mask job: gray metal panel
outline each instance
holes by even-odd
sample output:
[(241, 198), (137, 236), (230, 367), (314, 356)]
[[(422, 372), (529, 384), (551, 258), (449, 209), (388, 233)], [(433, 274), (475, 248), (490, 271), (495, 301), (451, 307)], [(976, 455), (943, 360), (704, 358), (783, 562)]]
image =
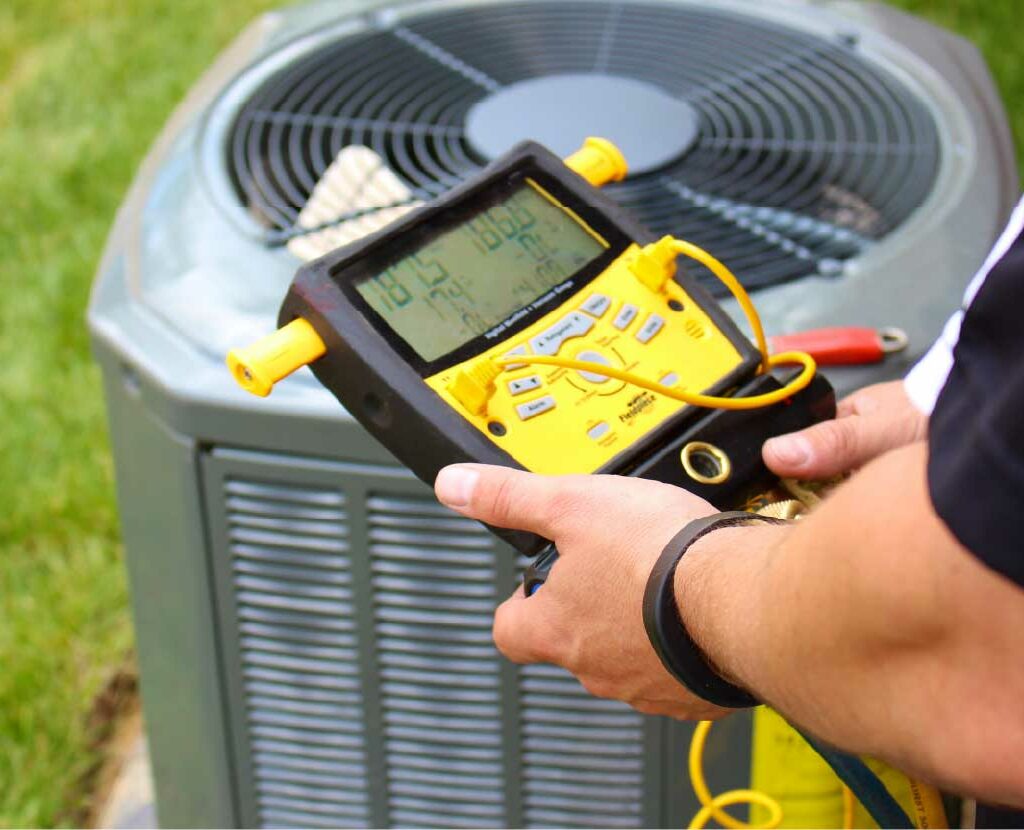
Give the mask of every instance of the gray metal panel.
[(491, 641), (491, 616), (498, 598), (495, 539), (476, 522), (451, 514), (428, 493), (404, 494), (373, 489), (367, 501), (375, 619), (389, 786), (389, 822), (390, 826), (495, 827), (505, 825), (505, 776), (500, 663)]
[(211, 585), (196, 466), (196, 447), (193, 439), (176, 434), (154, 420), (139, 397), (137, 383), (132, 373), (102, 354), (108, 415), (116, 469), (118, 498), (130, 584), (144, 714), (154, 775), (158, 815), (163, 826), (204, 828), (235, 825), (237, 821), (216, 641)]
[(645, 814), (645, 788), (658, 784), (660, 752), (652, 752), (645, 738), (643, 716), (619, 702), (594, 698), (568, 673), (554, 666), (538, 665), (523, 667), (520, 699), (523, 707), (523, 779), (525, 824), (529, 827), (634, 827), (658, 825), (660, 816)]
[[(380, 720), (373, 639), (365, 634), (372, 621), (361, 488), (363, 468), (253, 453), (213, 450), (202, 457), (223, 650), (225, 684), (233, 735), (242, 826), (383, 826), (386, 822), (383, 757), (377, 737)], [(263, 642), (252, 643), (251, 636), (263, 633)], [(254, 519), (265, 527), (253, 528)]]
[[(658, 826), (677, 823), (682, 817), (666, 815), (665, 752), (685, 757), (683, 737), (671, 749), (665, 744), (669, 721), (643, 717), (620, 703), (594, 699), (565, 671), (543, 665), (518, 670), (495, 654), (490, 635), (492, 609), (518, 578), (513, 555), (480, 526), (439, 506), (425, 487), (401, 468), (216, 448), (202, 457), (214, 559), (228, 704), (234, 737), (243, 825), (310, 824), (397, 826)], [(742, 740), (713, 765), (717, 777), (743, 784), (749, 765), (748, 747)]]
[[(690, 726), (639, 716), (621, 704), (593, 699), (565, 671), (543, 666), (520, 669), (496, 656), (490, 643), (491, 608), (518, 583), (516, 559), (479, 526), (438, 506), (428, 490), (402, 468), (226, 449), (198, 452), (192, 442), (167, 431), (148, 415), (133, 375), (108, 361), (105, 367), (145, 697), (162, 818), (168, 826), (348, 825), (677, 826), (697, 809), (684, 772)], [(715, 745), (726, 749), (709, 755), (709, 776), (730, 786), (744, 785), (749, 765), (748, 727), (716, 726)], [(203, 540), (200, 498), (203, 489), (209, 533)], [(213, 569), (217, 603), (207, 579)]]

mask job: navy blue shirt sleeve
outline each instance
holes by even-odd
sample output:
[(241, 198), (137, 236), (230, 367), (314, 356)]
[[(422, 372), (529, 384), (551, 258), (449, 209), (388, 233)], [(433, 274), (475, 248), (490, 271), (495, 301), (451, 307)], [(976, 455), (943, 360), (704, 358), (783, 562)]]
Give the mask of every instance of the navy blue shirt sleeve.
[(991, 270), (964, 316), (951, 371), (929, 422), (928, 488), (936, 511), (959, 541), (991, 568), (1024, 586), (1024, 234), (1020, 235)]

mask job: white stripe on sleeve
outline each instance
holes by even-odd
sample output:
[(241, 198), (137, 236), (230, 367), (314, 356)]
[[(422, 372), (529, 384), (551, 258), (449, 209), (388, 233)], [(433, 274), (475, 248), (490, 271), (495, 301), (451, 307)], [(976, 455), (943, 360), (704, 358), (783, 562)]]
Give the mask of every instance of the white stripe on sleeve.
[(929, 350), (909, 372), (904, 381), (906, 391), (914, 405), (925, 414), (931, 413), (953, 365), (953, 351), (958, 340), (965, 311), (973, 300), (991, 270), (1005, 254), (1024, 227), (1024, 197), (1015, 208), (1008, 223), (983, 264), (967, 286), (961, 306), (948, 320), (939, 337)]

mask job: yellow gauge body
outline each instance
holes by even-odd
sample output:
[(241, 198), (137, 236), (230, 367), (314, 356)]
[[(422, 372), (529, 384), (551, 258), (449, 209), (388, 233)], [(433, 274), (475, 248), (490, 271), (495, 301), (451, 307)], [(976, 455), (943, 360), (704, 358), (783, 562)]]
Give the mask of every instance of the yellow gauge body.
[(578, 294), (512, 337), (483, 353), (425, 379), (426, 383), (453, 409), (528, 470), (556, 474), (598, 470), (687, 405), (593, 372), (581, 372), (557, 367), (528, 365), (507, 367), (501, 373), (458, 388), (459, 381), (468, 379), (485, 360), (514, 353), (555, 355), (613, 366), (673, 386), (699, 392), (711, 387), (739, 366), (744, 358), (703, 309), (673, 280), (647, 279), (641, 247), (632, 245)]
[[(538, 145), (523, 143), (473, 181), (403, 217), (389, 229), (315, 261), (299, 272), (282, 307), (280, 332), (228, 356), (233, 375), (244, 388), (261, 395), (297, 367), (313, 361), (314, 373), (367, 428), (427, 482), (452, 458), (519, 465), (525, 469), (548, 474), (626, 471), (693, 407), (748, 409), (774, 404), (804, 387), (814, 374), (810, 360), (797, 383), (749, 397), (732, 397), (734, 390), (778, 362), (768, 356), (756, 314), (741, 286), (722, 264), (691, 244), (669, 237), (640, 245), (646, 233), (595, 188), (623, 179), (628, 169), (620, 151), (605, 139), (592, 138), (563, 162)], [(688, 274), (675, 280), (678, 256), (699, 260), (736, 294), (758, 341), (756, 349)]]

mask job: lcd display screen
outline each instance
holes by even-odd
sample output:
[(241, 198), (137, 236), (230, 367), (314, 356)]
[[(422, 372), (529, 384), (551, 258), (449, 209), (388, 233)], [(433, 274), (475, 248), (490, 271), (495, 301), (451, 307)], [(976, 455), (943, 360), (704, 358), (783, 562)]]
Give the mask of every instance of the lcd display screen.
[(410, 255), (355, 286), (362, 297), (424, 361), (431, 362), (494, 328), (599, 257), (609, 245), (529, 178), (505, 199), (483, 210), (464, 223), (437, 236)]

